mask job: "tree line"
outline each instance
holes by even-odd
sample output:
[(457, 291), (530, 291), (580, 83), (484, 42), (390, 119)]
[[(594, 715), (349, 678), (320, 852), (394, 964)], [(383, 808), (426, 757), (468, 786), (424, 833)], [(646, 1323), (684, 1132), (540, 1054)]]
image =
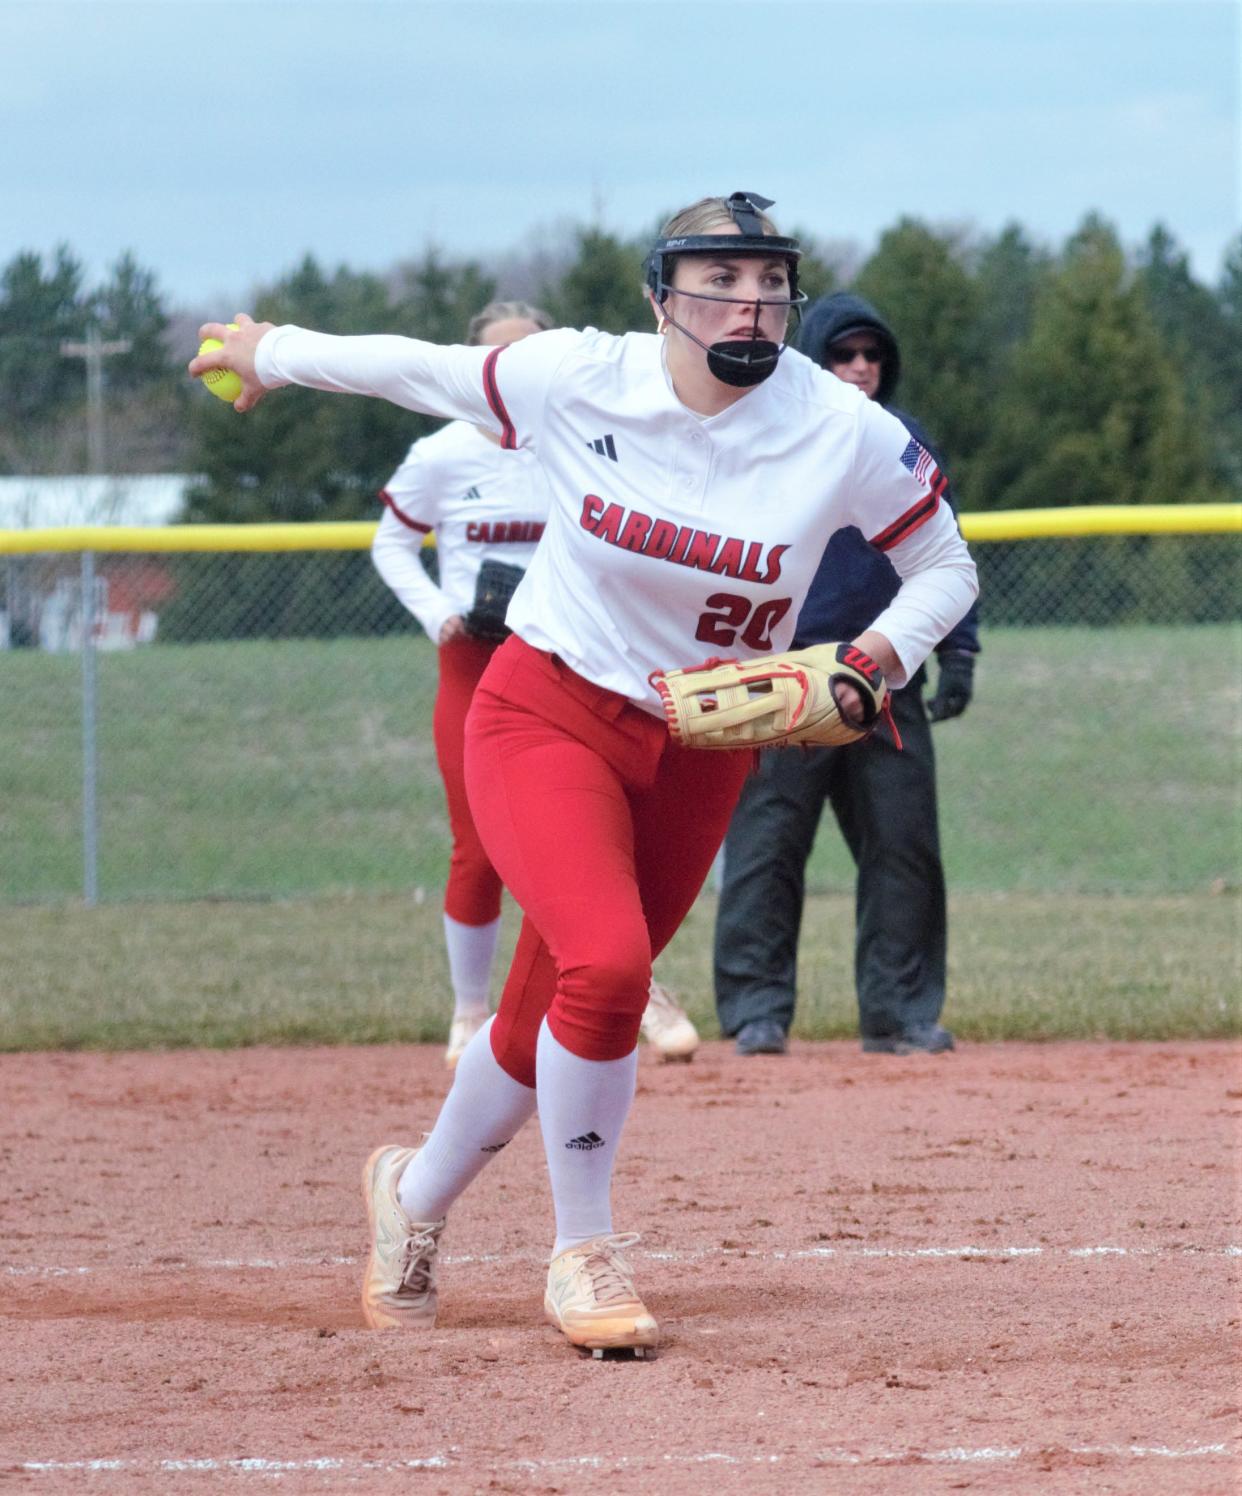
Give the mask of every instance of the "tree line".
[[(905, 368), (896, 401), (916, 415), (944, 452), (959, 507), (965, 511), (1088, 504), (1205, 502), (1242, 496), (1242, 234), (1232, 240), (1218, 284), (1202, 285), (1173, 234), (1158, 224), (1140, 248), (1128, 253), (1110, 223), (1091, 213), (1058, 249), (1040, 246), (1016, 223), (988, 237), (903, 217), (858, 265), (848, 253), (804, 239), (803, 287), (813, 296), (848, 288), (870, 299), (898, 334)], [(129, 339), (131, 350), (108, 359), (106, 369), (109, 468), (115, 472), (187, 471), (199, 474), (185, 518), (191, 521), (327, 520), (375, 516), (377, 492), (414, 440), (440, 423), (376, 401), (332, 399), (293, 389), (242, 419), (184, 377), (199, 317), (170, 310), (154, 273), (126, 254), (99, 287), (87, 287), (81, 262), (63, 245), (48, 259), (31, 250), (16, 255), (0, 273), (0, 473), (83, 472), (86, 451), (83, 360), (62, 356), (60, 345), (97, 326), (103, 339)], [(312, 256), (254, 297), (255, 316), (339, 333), (390, 332), (445, 342), (460, 341), (470, 315), (493, 296), (523, 295), (544, 305), (559, 324), (622, 332), (654, 325), (639, 291), (647, 236), (628, 238), (582, 226), (537, 265), (515, 256), (497, 266), (449, 258), (434, 250), (383, 273), (324, 267)]]

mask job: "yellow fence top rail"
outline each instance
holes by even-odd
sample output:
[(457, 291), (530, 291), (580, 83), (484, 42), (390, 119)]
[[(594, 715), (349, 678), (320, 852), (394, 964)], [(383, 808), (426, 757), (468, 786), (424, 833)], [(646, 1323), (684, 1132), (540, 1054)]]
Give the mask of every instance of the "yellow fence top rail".
[[(276, 552), (362, 550), (370, 546), (377, 525), (372, 521), (278, 524), (182, 525), (159, 527), (95, 526), (23, 530), (0, 530), (0, 554), (29, 554), (55, 552)], [(1093, 506), (962, 514), (961, 529), (970, 542), (987, 542), (1045, 538), (1078, 538), (1103, 535), (1242, 533), (1242, 504), (1222, 504), (1143, 506)]]
[(979, 542), (1045, 538), (1076, 538), (1104, 535), (1242, 533), (1242, 503), (1128, 506), (1088, 506), (962, 514), (961, 528), (967, 540)]
[(182, 525), (154, 527), (122, 526), (88, 526), (24, 531), (0, 530), (0, 554), (51, 552), (267, 552), (359, 550), (369, 548), (376, 529), (374, 521), (325, 523)]

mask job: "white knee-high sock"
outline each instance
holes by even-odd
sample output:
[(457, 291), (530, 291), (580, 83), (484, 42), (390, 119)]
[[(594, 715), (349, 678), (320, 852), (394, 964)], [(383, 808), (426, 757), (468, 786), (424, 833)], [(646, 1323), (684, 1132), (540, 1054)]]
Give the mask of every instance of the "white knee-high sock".
[(454, 996), (454, 1018), (486, 1012), (489, 1007), (490, 979), (500, 931), (500, 919), (478, 926), (463, 924), (444, 914), (444, 924), (450, 979)]
[(537, 1087), (540, 1119), (555, 1210), (557, 1234), (554, 1255), (583, 1241), (612, 1231), (611, 1182), (617, 1147), (636, 1089), (637, 1051), (615, 1061), (592, 1061), (574, 1055), (554, 1038), (545, 1019), (539, 1031), (536, 1058)]
[(490, 1045), (491, 1020), (470, 1040), (456, 1068), (453, 1083), (434, 1126), (420, 1150), (402, 1174), (398, 1187), (399, 1202), (412, 1222), (438, 1221), (488, 1162), (510, 1141), (536, 1109), (536, 1091), (515, 1081), (498, 1065)]

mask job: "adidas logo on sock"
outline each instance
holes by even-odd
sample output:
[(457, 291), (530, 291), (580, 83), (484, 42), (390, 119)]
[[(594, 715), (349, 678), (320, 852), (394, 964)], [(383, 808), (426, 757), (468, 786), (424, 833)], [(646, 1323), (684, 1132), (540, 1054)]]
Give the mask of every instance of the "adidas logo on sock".
[(619, 461), (612, 434), (608, 434), (587, 443), (592, 450), (599, 455), (605, 456), (615, 462)]
[(497, 1153), (507, 1146), (510, 1140), (506, 1140), (496, 1144), (481, 1147), (480, 1151), (489, 1154)]
[(593, 1150), (603, 1146), (605, 1142), (596, 1132), (592, 1131), (567, 1142), (565, 1148), (586, 1151)]

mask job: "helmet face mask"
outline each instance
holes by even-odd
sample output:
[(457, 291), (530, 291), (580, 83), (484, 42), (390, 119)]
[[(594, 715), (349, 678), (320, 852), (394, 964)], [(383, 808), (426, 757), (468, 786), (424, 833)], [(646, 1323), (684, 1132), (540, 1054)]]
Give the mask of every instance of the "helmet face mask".
[[(797, 288), (797, 264), (802, 252), (795, 239), (765, 234), (759, 214), (772, 203), (758, 194), (734, 193), (726, 202), (738, 233), (699, 234), (661, 239), (651, 249), (644, 265), (647, 288), (669, 324), (706, 352), (709, 371), (724, 384), (740, 388), (755, 386), (771, 375), (786, 344), (760, 337), (759, 319), (764, 309), (782, 307), (798, 316), (807, 299)], [(670, 281), (679, 258), (709, 254), (718, 258), (758, 257), (784, 260), (789, 284), (789, 296), (768, 298), (738, 297), (673, 288)], [(705, 301), (754, 307), (753, 329), (749, 338), (721, 340), (708, 345), (670, 315), (666, 304), (672, 294)]]
[(706, 352), (709, 371), (723, 383), (732, 387), (747, 388), (762, 382), (773, 372), (784, 346), (762, 336), (760, 328), (760, 318), (765, 310), (783, 308), (786, 312), (800, 303), (788, 297), (755, 299), (689, 291), (677, 287), (674, 294), (694, 300), (753, 308), (753, 317), (749, 336), (719, 340), (707, 345), (683, 324), (675, 320), (664, 306), (664, 315), (671, 324)]

